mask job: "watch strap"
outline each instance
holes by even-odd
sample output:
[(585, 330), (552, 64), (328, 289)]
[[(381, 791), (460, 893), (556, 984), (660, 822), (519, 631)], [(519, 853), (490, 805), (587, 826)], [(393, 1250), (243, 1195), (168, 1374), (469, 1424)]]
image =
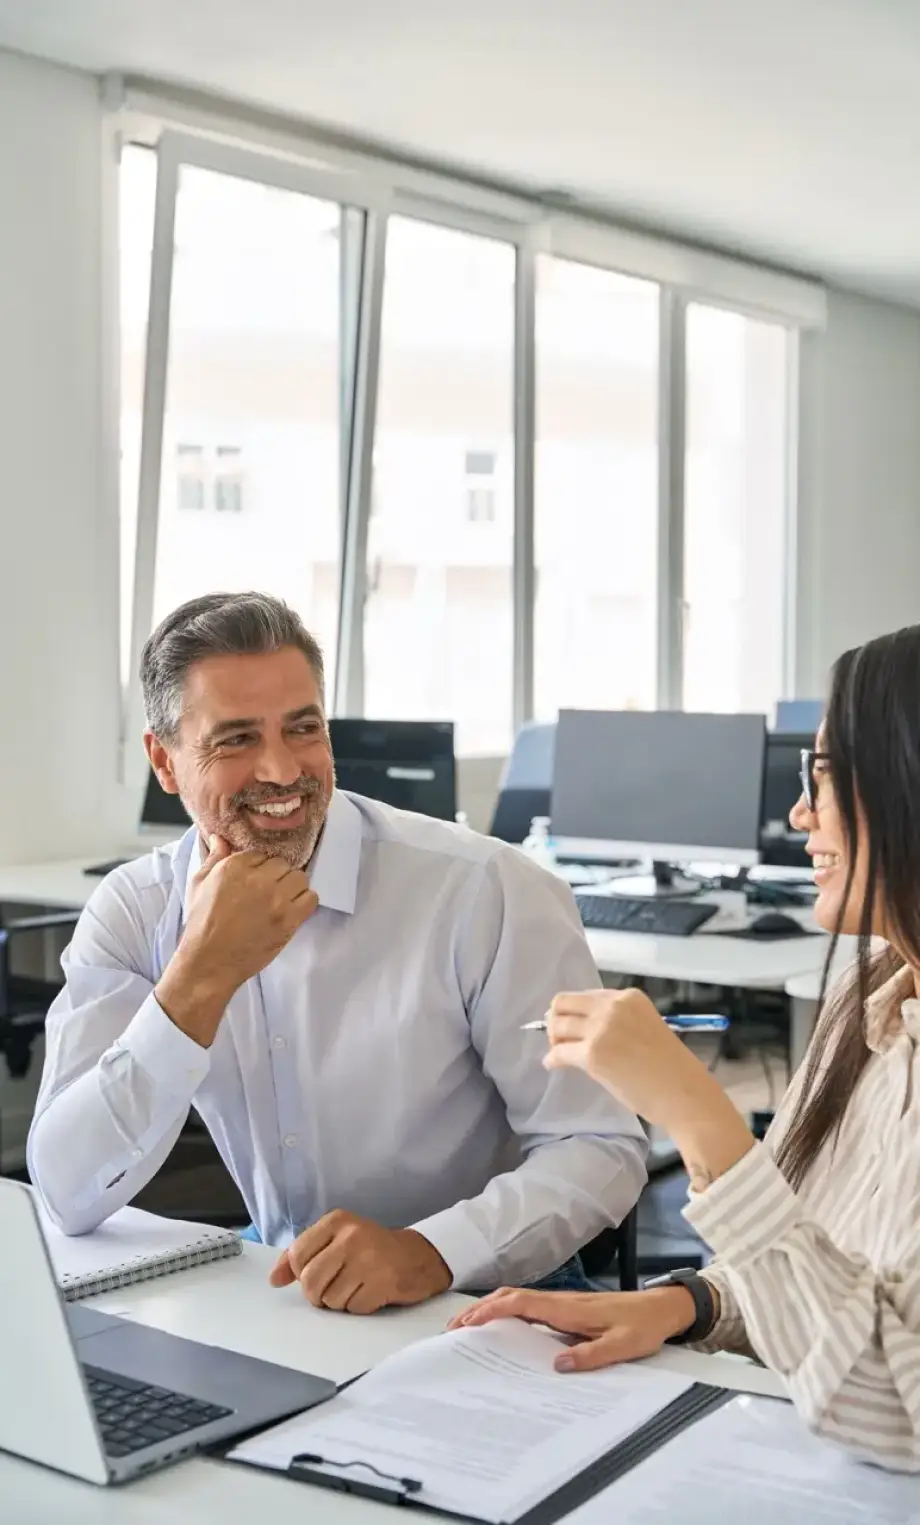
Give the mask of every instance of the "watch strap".
[(715, 1305), (712, 1291), (704, 1277), (693, 1268), (681, 1268), (670, 1272), (665, 1275), (649, 1279), (644, 1282), (644, 1287), (648, 1289), (666, 1286), (684, 1286), (694, 1300), (695, 1319), (687, 1330), (670, 1338), (667, 1343), (677, 1345), (695, 1343), (705, 1338), (710, 1334), (715, 1323)]

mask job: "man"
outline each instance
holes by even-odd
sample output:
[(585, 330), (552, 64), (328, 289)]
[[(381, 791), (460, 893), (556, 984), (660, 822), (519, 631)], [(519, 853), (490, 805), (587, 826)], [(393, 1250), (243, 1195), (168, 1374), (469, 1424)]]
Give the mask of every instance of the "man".
[(324, 702), (322, 655), (295, 613), (268, 596), (215, 594), (188, 602), (161, 623), (141, 658), (148, 756), (164, 789), (179, 794), (196, 825), (178, 844), (116, 870), (93, 894), (63, 960), (67, 984), (48, 1015), (46, 1064), (29, 1143), (29, 1168), (51, 1214), (69, 1234), (90, 1230), (137, 1193), (164, 1161), (193, 1105), (211, 1133), (263, 1240), (283, 1249), (272, 1278), (277, 1286), (298, 1280), (312, 1303), (359, 1313), (423, 1300), (450, 1287), (483, 1289), (544, 1278), (633, 1206), (644, 1181), (645, 1141), (636, 1119), (582, 1076), (544, 1072), (541, 1037), (519, 1031), (522, 1023), (544, 1013), (555, 991), (599, 984), (567, 887), (493, 839), (336, 791)]

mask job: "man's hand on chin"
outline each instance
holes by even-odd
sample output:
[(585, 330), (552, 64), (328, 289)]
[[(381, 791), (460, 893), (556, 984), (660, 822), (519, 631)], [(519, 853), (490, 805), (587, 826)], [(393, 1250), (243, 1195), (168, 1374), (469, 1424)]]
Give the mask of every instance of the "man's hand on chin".
[(411, 1229), (390, 1229), (342, 1210), (334, 1210), (302, 1233), (281, 1255), (270, 1276), (272, 1286), (283, 1287), (299, 1281), (305, 1295), (315, 1306), (358, 1314), (371, 1314), (386, 1306), (416, 1304), (448, 1290), (453, 1277), (436, 1249), (419, 1233)]

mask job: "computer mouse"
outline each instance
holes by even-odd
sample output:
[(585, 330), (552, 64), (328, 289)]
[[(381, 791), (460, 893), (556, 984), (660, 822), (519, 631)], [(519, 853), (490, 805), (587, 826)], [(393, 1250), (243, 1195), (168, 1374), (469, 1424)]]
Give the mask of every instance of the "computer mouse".
[(760, 915), (751, 921), (748, 929), (750, 933), (757, 935), (777, 937), (783, 936), (792, 937), (807, 935), (805, 928), (794, 918), (776, 910), (770, 910)]

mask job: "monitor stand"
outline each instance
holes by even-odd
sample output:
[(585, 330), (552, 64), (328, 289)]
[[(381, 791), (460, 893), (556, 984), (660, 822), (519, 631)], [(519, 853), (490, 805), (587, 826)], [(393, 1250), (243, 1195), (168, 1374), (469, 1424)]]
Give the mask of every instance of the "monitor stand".
[(700, 893), (701, 887), (698, 881), (683, 877), (673, 864), (655, 860), (652, 864), (652, 872), (646, 875), (618, 876), (610, 882), (606, 892), (613, 896), (655, 899), (660, 898), (686, 898)]

